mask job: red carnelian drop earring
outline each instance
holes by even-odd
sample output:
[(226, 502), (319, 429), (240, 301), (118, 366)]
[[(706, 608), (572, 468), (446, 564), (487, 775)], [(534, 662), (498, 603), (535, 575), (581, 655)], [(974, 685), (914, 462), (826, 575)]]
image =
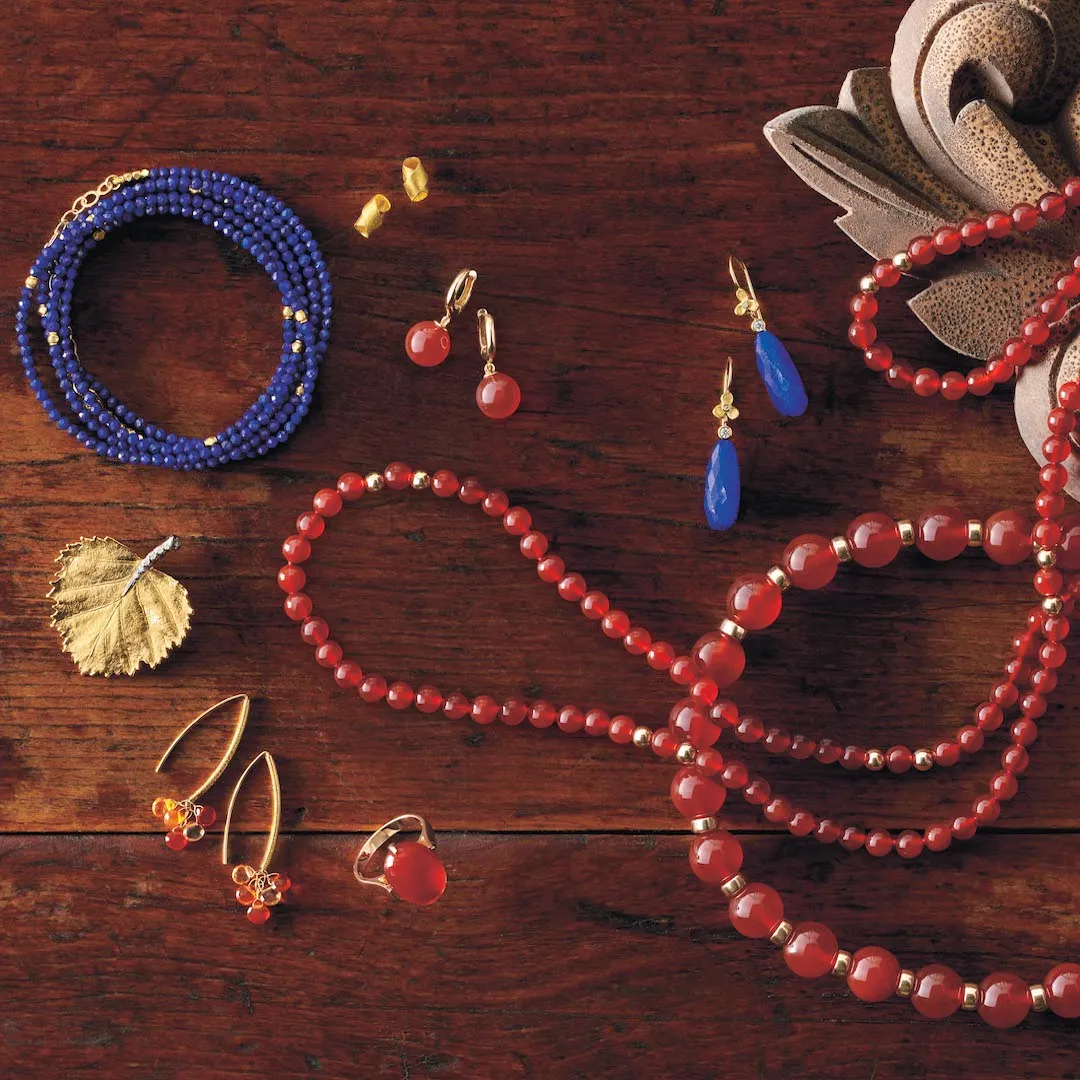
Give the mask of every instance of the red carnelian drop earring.
[(423, 367), (433, 367), (439, 365), (447, 358), (450, 347), (450, 337), (447, 329), (453, 316), (460, 313), (467, 304), (477, 277), (476, 270), (462, 269), (455, 277), (446, 294), (444, 316), (437, 321), (424, 321), (414, 324), (406, 334), (405, 347), (408, 357), (416, 364)]
[(518, 383), (512, 376), (496, 371), (494, 360), (495, 352), (495, 330), (493, 317), (483, 308), (477, 312), (480, 352), (484, 362), (484, 376), (477, 387), (476, 394), (477, 405), (487, 418), (498, 420), (506, 419), (514, 413), (520, 405), (521, 395)]
[[(373, 885), (408, 903), (424, 906), (434, 903), (444, 892), (447, 880), (445, 868), (434, 851), (435, 845), (429, 825), (425, 819), (416, 814), (406, 813), (396, 817), (382, 826), (366, 839), (355, 859), (353, 869), (356, 879), (362, 884)], [(375, 874), (371, 867), (375, 854), (387, 845), (387, 849), (381, 873)], [(419, 830), (419, 839), (400, 841), (394, 839), (400, 832)]]

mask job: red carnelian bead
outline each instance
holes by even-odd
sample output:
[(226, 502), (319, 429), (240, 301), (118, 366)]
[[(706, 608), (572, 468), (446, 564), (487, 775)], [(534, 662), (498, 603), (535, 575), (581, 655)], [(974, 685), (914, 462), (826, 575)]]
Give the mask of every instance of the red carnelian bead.
[(490, 419), (501, 420), (509, 417), (518, 409), (521, 399), (520, 387), (515, 379), (504, 372), (496, 372), (482, 378), (476, 389), (475, 399), (482, 413)]
[(675, 684), (688, 686), (697, 680), (701, 673), (701, 667), (697, 660), (687, 656), (679, 656), (673, 660), (669, 669), (669, 676)]
[(298, 566), (287, 564), (278, 570), (277, 579), (279, 586), (287, 593), (296, 593), (303, 589), (306, 582), (306, 573)]
[(459, 493), (460, 487), (458, 477), (450, 470), (439, 470), (432, 476), (432, 490), (439, 498), (450, 498)]
[(1080, 274), (1073, 272), (1061, 276), (1056, 283), (1056, 287), (1061, 296), (1066, 300), (1076, 298), (1080, 293)]
[(813, 834), (816, 840), (821, 843), (834, 843), (838, 841), (842, 834), (842, 828), (840, 824), (830, 819), (820, 819), (816, 825)]
[(1059, 642), (1069, 637), (1071, 626), (1069, 620), (1062, 615), (1056, 616), (1047, 616), (1042, 623), (1042, 629), (1047, 638), (1055, 642)]
[(1030, 1007), (1027, 984), (1015, 974), (1004, 972), (994, 972), (987, 976), (979, 986), (979, 1015), (994, 1028), (1003, 1029), (1014, 1027), (1023, 1021), (1028, 1014)]
[(1074, 412), (1080, 408), (1080, 383), (1073, 381), (1067, 381), (1059, 386), (1058, 391), (1058, 400), (1061, 406)]
[(339, 477), (337, 483), (337, 491), (342, 498), (347, 501), (354, 501), (362, 496), (366, 490), (366, 484), (364, 477), (352, 472), (346, 472)]
[(843, 747), (829, 738), (824, 738), (818, 741), (815, 757), (818, 762), (826, 765), (833, 764), (840, 760), (843, 754)]
[(418, 687), (415, 697), (415, 704), (418, 711), (429, 714), (437, 711), (443, 707), (444, 703), (443, 695), (439, 689), (429, 685)]
[(892, 561), (900, 551), (901, 545), (900, 531), (897, 522), (884, 513), (872, 512), (855, 517), (845, 533), (854, 560), (858, 565), (869, 568), (880, 568)]
[(288, 617), (295, 621), (305, 620), (310, 616), (313, 606), (310, 597), (300, 591), (289, 595), (284, 602), (284, 609)]
[(383, 699), (387, 692), (387, 681), (379, 675), (368, 675), (362, 682), (358, 688), (358, 694), (365, 702), (373, 703)]
[(966, 754), (974, 754), (979, 752), (984, 744), (984, 734), (977, 726), (967, 725), (957, 730), (956, 741), (961, 751)]
[(967, 547), (968, 533), (967, 519), (956, 509), (949, 507), (935, 507), (922, 514), (916, 524), (916, 545), (924, 555), (937, 561), (946, 561), (957, 556)]
[(792, 813), (787, 822), (788, 831), (794, 836), (801, 837), (809, 836), (814, 830), (816, 826), (816, 820), (813, 814), (806, 810), (796, 809)]
[(558, 593), (564, 600), (576, 602), (582, 599), (586, 591), (586, 580), (578, 573), (569, 573), (560, 579), (557, 586)]
[(725, 688), (736, 682), (741, 676), (745, 667), (745, 654), (741, 643), (726, 634), (718, 631), (701, 636), (692, 649), (694, 659), (703, 671), (721, 688)]
[(987, 373), (995, 384), (1001, 384), (1007, 382), (1015, 373), (1015, 366), (1001, 357), (995, 357), (987, 362), (986, 369)]
[(1027, 717), (1024, 717), (1014, 723), (1011, 729), (1012, 736), (1016, 743), (1022, 746), (1030, 746), (1036, 741), (1038, 734), (1038, 728), (1034, 721)]
[(1035, 590), (1043, 596), (1052, 596), (1060, 593), (1063, 586), (1063, 575), (1055, 568), (1043, 569), (1038, 570), (1034, 577)]
[(562, 579), (565, 573), (565, 564), (561, 557), (548, 555), (537, 562), (537, 572), (540, 579), (546, 583), (555, 583)]
[(303, 536), (293, 535), (286, 539), (282, 546), (283, 555), (290, 564), (301, 563), (305, 561), (310, 557), (311, 551), (310, 543)]
[(584, 723), (584, 729), (586, 734), (592, 736), (600, 736), (607, 735), (610, 727), (610, 717), (608, 713), (598, 709), (593, 709), (586, 712)]
[(951, 371), (942, 374), (941, 395), (944, 399), (953, 401), (962, 399), (967, 392), (967, 381), (964, 375), (956, 371)]
[(607, 613), (600, 622), (602, 631), (608, 638), (624, 638), (630, 627), (629, 617), (623, 611), (616, 609)]
[(1074, 208), (1080, 205), (1080, 178), (1073, 177), (1068, 179), (1061, 187), (1061, 193), (1065, 198), (1069, 206)]
[(985, 221), (978, 219), (968, 219), (961, 223), (959, 229), (963, 245), (967, 247), (977, 247), (987, 239), (988, 231)]
[(950, 826), (943, 824), (933, 824), (926, 829), (923, 837), (926, 848), (934, 852), (940, 852), (945, 850), (951, 845), (952, 835)]
[(838, 953), (838, 943), (834, 934), (826, 925), (814, 922), (806, 922), (796, 926), (791, 936), (783, 948), (784, 959), (788, 966), (795, 974), (805, 978), (818, 978), (831, 972)]
[(630, 717), (625, 715), (618, 715), (612, 718), (608, 731), (608, 735), (612, 742), (621, 745), (629, 744), (632, 740), (636, 725)]
[(329, 668), (335, 668), (340, 664), (343, 655), (343, 651), (340, 645), (333, 641), (328, 640), (317, 647), (315, 651), (315, 658), (317, 663), (321, 666)]
[(863, 747), (853, 744), (844, 747), (840, 760), (842, 767), (850, 771), (862, 768), (866, 762), (866, 751)]
[(874, 829), (867, 835), (864, 845), (866, 852), (875, 857), (882, 857), (889, 854), (894, 849), (894, 839), (888, 831), (883, 829)]
[(871, 270), (871, 275), (880, 287), (886, 288), (893, 287), (900, 281), (901, 271), (889, 260), (882, 259), (875, 262)]
[(581, 599), (580, 604), (581, 609), (586, 618), (595, 621), (599, 621), (606, 615), (610, 608), (610, 602), (606, 594), (595, 590), (585, 594)]
[(725, 726), (734, 727), (739, 721), (739, 712), (735, 704), (730, 701), (725, 700), (716, 703), (710, 710), (710, 715), (712, 719), (722, 727)]
[(342, 499), (337, 490), (330, 488), (326, 488), (318, 490), (313, 498), (313, 509), (324, 518), (336, 516), (343, 507)]
[(315, 539), (322, 535), (325, 530), (325, 522), (317, 512), (309, 511), (301, 514), (296, 521), (296, 529), (298, 534), (308, 539)]
[(1056, 965), (1043, 979), (1043, 983), (1050, 1011), (1061, 1018), (1074, 1019), (1080, 1017), (1080, 965), (1069, 963)]
[(878, 311), (878, 302), (872, 293), (860, 292), (853, 297), (849, 303), (849, 310), (856, 321), (863, 321), (872, 320)]
[(938, 254), (949, 256), (959, 250), (963, 239), (960, 229), (954, 226), (943, 226), (936, 231), (933, 236), (933, 245)]
[(921, 855), (924, 847), (924, 841), (918, 833), (910, 830), (904, 830), (896, 840), (895, 849), (900, 858), (911, 860)]
[(505, 492), (497, 489), (488, 492), (481, 504), (483, 512), (489, 516), (498, 517), (504, 515), (509, 506), (509, 498)]
[(993, 703), (1003, 708), (1009, 708), (1015, 704), (1019, 695), (1016, 686), (1010, 683), (999, 683), (992, 688), (990, 695)]
[(433, 904), (442, 894), (446, 885), (446, 871), (438, 857), (430, 848), (415, 841), (397, 841), (389, 845), (383, 868), (383, 873), (395, 896), (406, 902), (422, 906)]
[(532, 517), (528, 510), (521, 507), (512, 507), (503, 515), (503, 527), (508, 534), (522, 536), (530, 530), (532, 523)]
[(885, 373), (885, 381), (892, 387), (898, 389), (907, 389), (913, 386), (914, 376), (911, 366), (904, 361), (892, 363)]
[(1061, 194), (1051, 192), (1043, 195), (1039, 200), (1038, 208), (1040, 214), (1045, 220), (1055, 221), (1064, 216), (1068, 207), (1066, 200)]
[(848, 335), (849, 341), (858, 348), (864, 350), (870, 347), (876, 339), (877, 331), (873, 322), (854, 322), (849, 326)]
[(541, 532), (533, 530), (525, 534), (521, 539), (519, 545), (522, 554), (528, 558), (539, 560), (547, 552), (549, 545), (548, 537)]
[[(1034, 501), (1036, 511), (1042, 518), (1058, 518), (1064, 513), (1064, 498), (1059, 492), (1041, 491)], [(1067, 545), (1067, 537), (1064, 545)]]
[(1018, 784), (1014, 774), (1006, 771), (1000, 771), (991, 778), (990, 785), (990, 793), (1000, 801), (1009, 801), (1017, 794)]
[(384, 479), (388, 488), (392, 490), (403, 490), (409, 486), (412, 480), (413, 471), (410, 466), (402, 462), (390, 462), (383, 471)]
[(721, 775), (721, 780), (726, 788), (733, 789), (742, 789), (748, 784), (749, 780), (748, 770), (744, 763), (737, 761), (726, 762)]
[(1018, 775), (1022, 774), (1027, 770), (1029, 763), (1029, 756), (1027, 750), (1021, 745), (1013, 744), (1004, 751), (1001, 758), (1003, 769)]
[(422, 321), (413, 325), (408, 331), (405, 338), (405, 350), (410, 359), (419, 366), (430, 367), (439, 365), (447, 358), (450, 348), (450, 337), (447, 330), (434, 321)]
[(698, 752), (695, 756), (694, 764), (706, 777), (715, 777), (723, 771), (725, 761), (719, 751), (712, 749), (706, 749)]
[(894, 358), (891, 348), (883, 343), (876, 343), (864, 352), (864, 361), (869, 369), (876, 372), (887, 372), (892, 365)]
[(654, 732), (650, 744), (654, 753), (662, 759), (668, 759), (674, 757), (680, 741), (665, 727)]
[(1001, 212), (995, 212), (988, 215), (986, 219), (987, 230), (990, 237), (996, 239), (1000, 239), (1008, 235), (1013, 230), (1013, 220), (1011, 215)]
[(727, 608), (730, 618), (738, 622), (747, 630), (761, 630), (775, 622), (781, 611), (782, 603), (781, 591), (769, 578), (762, 574), (740, 576), (733, 582), (727, 594)]
[(756, 717), (749, 715), (743, 715), (734, 726), (735, 736), (743, 743), (753, 743), (759, 741), (764, 735), (764, 726), (762, 721)]
[(328, 639), (330, 631), (327, 623), (323, 618), (315, 617), (307, 620), (302, 624), (300, 630), (302, 639), (306, 644), (314, 646), (320, 645)]
[(467, 477), (462, 481), (458, 491), (458, 496), (461, 502), (467, 505), (474, 505), (481, 502), (486, 494), (486, 490), (479, 480), (474, 477)]
[(983, 548), (987, 555), (994, 561), (1002, 565), (1015, 565), (1025, 560), (1031, 551), (1031, 522), (1016, 510), (1004, 510), (994, 514), (987, 520), (984, 530)]
[(781, 797), (776, 797), (769, 800), (763, 808), (763, 815), (766, 820), (775, 824), (785, 824), (790, 819), (792, 812), (792, 805), (788, 799)]
[(754, 775), (745, 786), (743, 790), (743, 798), (751, 805), (764, 806), (770, 801), (771, 793), (771, 787), (767, 781), (760, 777)]
[(1041, 448), (1042, 455), (1048, 462), (1059, 463), (1067, 461), (1071, 453), (1071, 445), (1068, 438), (1058, 435), (1050, 435), (1044, 441)]
[(839, 842), (844, 849), (850, 851), (854, 851), (862, 849), (866, 840), (866, 833), (861, 829), (855, 826), (846, 826), (842, 833)]
[(1058, 681), (1057, 676), (1054, 672), (1044, 669), (1038, 669), (1031, 675), (1031, 685), (1033, 690), (1045, 696), (1051, 693), (1055, 690)]
[(991, 796), (982, 796), (972, 801), (972, 814), (980, 825), (986, 825), (993, 824), (1000, 815), (1000, 802)]
[(400, 711), (410, 707), (415, 699), (415, 692), (409, 684), (403, 681), (396, 681), (388, 687), (386, 694), (386, 701), (393, 708)]
[(931, 1019), (945, 1019), (959, 1008), (963, 981), (950, 967), (935, 964), (924, 967), (915, 974), (915, 986), (911, 995), (912, 1003), (919, 1013)]
[(885, 755), (887, 767), (891, 773), (899, 774), (909, 771), (913, 763), (913, 755), (911, 750), (904, 746), (898, 745), (890, 748)]
[(692, 839), (689, 851), (689, 860), (691, 868), (697, 877), (706, 883), (720, 885), (739, 872), (743, 861), (743, 849), (739, 840), (725, 830), (715, 830), (696, 836)]
[(968, 392), (974, 396), (986, 396), (992, 391), (994, 383), (986, 368), (975, 368), (968, 373), (966, 381)]
[(623, 639), (623, 646), (630, 655), (645, 655), (651, 643), (651, 636), (647, 630), (641, 627), (632, 627)]
[(347, 689), (358, 687), (363, 678), (363, 673), (360, 665), (352, 661), (342, 661), (334, 670), (334, 681), (340, 687)]
[(499, 705), (490, 696), (481, 695), (472, 700), (471, 711), (471, 717), (474, 722), (484, 725), (492, 723), (499, 714)]
[(584, 725), (584, 716), (579, 709), (573, 706), (565, 706), (559, 713), (557, 720), (558, 727), (565, 733), (575, 733), (581, 730)]
[(749, 884), (729, 902), (729, 917), (735, 930), (745, 937), (754, 939), (769, 937), (783, 919), (784, 911), (783, 901), (777, 892), (770, 886), (757, 882)]
[(246, 886), (241, 886), (236, 889), (234, 894), (236, 899), (242, 906), (247, 907), (254, 903), (256, 898), (254, 892)]
[(1039, 222), (1039, 213), (1036, 207), (1026, 203), (1020, 203), (1013, 207), (1010, 215), (1016, 229), (1021, 232), (1031, 231)]
[(719, 688), (713, 680), (706, 677), (698, 680), (690, 687), (690, 696), (697, 705), (708, 707), (714, 703), (719, 693)]
[(1065, 435), (1074, 431), (1077, 425), (1077, 419), (1075, 413), (1058, 406), (1051, 410), (1047, 417), (1047, 426), (1052, 433)]
[(955, 742), (947, 741), (942, 741), (937, 744), (933, 751), (933, 757), (936, 764), (942, 767), (950, 767), (955, 765), (958, 761), (960, 752), (959, 747)]
[(941, 391), (941, 379), (938, 373), (932, 369), (924, 367), (914, 371), (913, 388), (916, 395), (927, 398), (932, 397)]
[(722, 807), (726, 798), (726, 789), (715, 780), (703, 775), (695, 766), (679, 769), (673, 778), (670, 789), (672, 801), (677, 811), (684, 816), (690, 819), (712, 816)]
[(1063, 318), (1068, 307), (1068, 303), (1065, 297), (1055, 293), (1040, 299), (1036, 309), (1041, 317), (1049, 324), (1055, 324)]
[(255, 925), (262, 925), (268, 921), (271, 913), (269, 908), (261, 902), (257, 900), (247, 909), (246, 916), (248, 921)]
[(499, 719), (508, 726), (517, 726), (525, 720), (528, 714), (528, 706), (524, 702), (511, 697), (504, 702), (499, 712)]
[(853, 956), (847, 978), (847, 986), (854, 996), (865, 1002), (882, 1002), (893, 996), (897, 987), (901, 971), (899, 961), (889, 950), (875, 946), (860, 948)]
[(1052, 670), (1062, 667), (1067, 657), (1067, 652), (1064, 646), (1056, 641), (1049, 641), (1039, 648), (1039, 660), (1045, 667)]
[(1028, 692), (1023, 695), (1020, 700), (1020, 708), (1023, 715), (1032, 719), (1038, 719), (1046, 713), (1047, 702), (1045, 697), (1036, 693)]
[(557, 716), (555, 708), (548, 702), (541, 700), (533, 703), (529, 711), (529, 721), (532, 726), (539, 728), (546, 728), (554, 724)]
[(452, 692), (447, 695), (442, 708), (443, 715), (452, 720), (462, 719), (471, 713), (471, 703), (465, 695), (459, 692)]
[(794, 760), (806, 760), (812, 757), (816, 748), (816, 744), (813, 740), (806, 737), (801, 734), (796, 733), (791, 736), (791, 741), (788, 752), (790, 757)]
[(762, 743), (763, 748), (768, 753), (776, 755), (787, 753), (792, 743), (792, 735), (783, 728), (770, 728), (765, 733)]
[(1050, 331), (1046, 321), (1038, 317), (1030, 317), (1021, 324), (1020, 334), (1024, 341), (1034, 346), (1042, 345), (1048, 340)]
[(646, 659), (649, 667), (655, 670), (669, 669), (675, 657), (675, 651), (673, 646), (666, 642), (653, 642), (646, 655)]
[(783, 567), (795, 586), (805, 589), (815, 589), (823, 587), (833, 581), (839, 562), (837, 555), (826, 537), (813, 534), (803, 534), (792, 540), (784, 551), (782, 561)]
[(168, 832), (165, 836), (165, 844), (171, 850), (176, 851), (180, 851), (187, 847), (188, 842), (184, 836), (181, 829), (175, 829)]
[(907, 253), (912, 263), (916, 266), (922, 266), (929, 265), (934, 259), (936, 255), (935, 247), (932, 238), (925, 236), (919, 236), (912, 239), (909, 243)]

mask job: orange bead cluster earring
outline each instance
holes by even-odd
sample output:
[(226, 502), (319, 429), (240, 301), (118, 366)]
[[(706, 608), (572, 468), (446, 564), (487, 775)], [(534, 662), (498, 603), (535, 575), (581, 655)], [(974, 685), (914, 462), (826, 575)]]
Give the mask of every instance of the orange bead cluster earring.
[(270, 752), (264, 751), (251, 761), (237, 782), (229, 802), (222, 842), (222, 865), (229, 866), (229, 838), (236, 801), (247, 776), (261, 762), (265, 762), (270, 780), (271, 796), (271, 823), (261, 859), (257, 866), (243, 863), (234, 864), (231, 874), (232, 881), (237, 886), (234, 894), (237, 901), (244, 908), (248, 921), (256, 925), (264, 924), (270, 918), (270, 909), (278, 905), (291, 886), (291, 880), (285, 875), (269, 871), (269, 866), (276, 848), (280, 824), (281, 790), (275, 762)]
[(467, 305), (477, 278), (477, 271), (463, 268), (454, 278), (445, 296), (445, 313), (438, 321), (430, 320), (415, 323), (408, 331), (405, 338), (405, 351), (411, 361), (421, 367), (434, 367), (444, 362), (449, 354), (451, 342), (448, 328), (454, 315), (461, 313)]
[(172, 851), (181, 851), (190, 843), (202, 840), (206, 831), (216, 820), (216, 813), (213, 808), (200, 802), (200, 798), (222, 775), (235, 753), (243, 734), (250, 708), (250, 698), (246, 695), (235, 695), (215, 704), (191, 721), (176, 737), (159, 760), (154, 772), (160, 772), (171, 754), (193, 727), (212, 714), (236, 702), (240, 702), (240, 715), (225, 753), (213, 770), (188, 797), (178, 799), (162, 796), (155, 798), (152, 804), (152, 813), (165, 825), (165, 844)]

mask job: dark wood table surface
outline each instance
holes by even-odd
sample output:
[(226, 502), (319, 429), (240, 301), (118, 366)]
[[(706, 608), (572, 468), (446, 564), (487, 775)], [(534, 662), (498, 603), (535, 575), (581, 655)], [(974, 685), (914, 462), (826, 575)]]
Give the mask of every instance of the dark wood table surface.
[[(832, 101), (848, 68), (886, 63), (904, 4), (798, 0), (754, 7), (717, 0), (666, 5), (608, 0), (125, 4), (17, 2), (5, 18), (0, 96), (0, 275), (9, 327), (21, 279), (61, 211), (108, 172), (181, 162), (249, 175), (287, 200), (317, 235), (337, 287), (334, 337), (311, 414), (287, 445), (263, 460), (201, 475), (107, 465), (49, 424), (26, 387), (13, 346), (0, 374), (4, 420), (0, 454), (0, 1072), (6, 1077), (598, 1078), (1075, 1076), (1075, 1030), (1047, 1015), (1000, 1034), (966, 1013), (934, 1025), (902, 1003), (861, 1006), (837, 980), (797, 981), (775, 950), (732, 933), (720, 897), (688, 872), (687, 837), (668, 800), (669, 766), (607, 741), (394, 712), (337, 689), (281, 613), (280, 544), (317, 487), (395, 459), (479, 476), (526, 504), (570, 565), (681, 649), (720, 619), (732, 574), (766, 567), (795, 532), (836, 532), (866, 508), (913, 516), (937, 498), (977, 516), (1030, 499), (1035, 468), (1016, 435), (1007, 391), (957, 407), (894, 393), (861, 369), (844, 341), (846, 295), (867, 261), (832, 225), (835, 209), (804, 187), (763, 142), (762, 123), (790, 106)], [(462, 690), (579, 701), (662, 725), (674, 688), (600, 635), (534, 575), (494, 523), (427, 496), (370, 499), (333, 521), (311, 567), (311, 591), (349, 651), (374, 671)], [(885, 944), (913, 968), (938, 958), (974, 980), (1002, 966), (1034, 981), (1077, 948), (1076, 677), (1069, 671), (1018, 799), (973, 843), (905, 865), (789, 838), (731, 801), (723, 819), (745, 838), (748, 872), (782, 888), (792, 917), (826, 920), (846, 945)], [(1030, 570), (997, 568), (976, 554), (941, 568), (909, 552), (883, 572), (844, 572), (829, 591), (791, 596), (780, 625), (753, 640), (739, 702), (843, 741), (926, 743), (957, 728), (987, 688), (1030, 597)], [(140, 226), (105, 246), (80, 277), (74, 316), (84, 363), (159, 422), (190, 433), (216, 431), (254, 398), (276, 364), (278, 300), (267, 277), (204, 230), (178, 222)], [(188, 540), (162, 567), (187, 584), (196, 614), (188, 641), (157, 670), (109, 680), (81, 677), (60, 650), (45, 597), (56, 553), (79, 535), (112, 535), (143, 553), (170, 532)], [(245, 691), (255, 702), (238, 758), (209, 799), (221, 811), (242, 765), (263, 748), (278, 757), (285, 802), (279, 864), (297, 884), (266, 928), (245, 922), (219, 859), (220, 828), (179, 856), (166, 851), (149, 803), (206, 771), (226, 727), (210, 726), (161, 778), (152, 767), (179, 727), (214, 700)], [(853, 775), (749, 755), (781, 790), (809, 808), (895, 829), (953, 816), (984, 784), (998, 754), (941, 775)], [(497, 318), (500, 366), (521, 381), (523, 408), (501, 427), (482, 419), (472, 400), (480, 369), (471, 317), (460, 321), (450, 362), (422, 371), (402, 356), (404, 328), (440, 313), (443, 289), (462, 265), (479, 270), (477, 297)], [(349, 868), (363, 833), (402, 810), (425, 814), (436, 827), (451, 883), (433, 909), (414, 909), (354, 883)], [(778, 420), (754, 371), (750, 331), (731, 311), (725, 253), (741, 253), (805, 377), (812, 405), (800, 421)], [(700, 506), (722, 358), (734, 355), (745, 509), (730, 534), (709, 533)], [(416, 152), (433, 172), (431, 199), (411, 207), (400, 193), (400, 159)], [(395, 202), (382, 230), (364, 241), (349, 226), (376, 190)], [(911, 349), (944, 367), (948, 360), (903, 313), (890, 324)], [(253, 799), (241, 824), (261, 830), (267, 804)]]

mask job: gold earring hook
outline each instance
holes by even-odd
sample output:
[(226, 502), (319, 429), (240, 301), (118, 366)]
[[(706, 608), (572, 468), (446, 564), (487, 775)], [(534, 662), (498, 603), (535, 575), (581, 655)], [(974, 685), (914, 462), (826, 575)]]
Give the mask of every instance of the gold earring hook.
[(760, 332), (766, 329), (763, 313), (749, 272), (745, 264), (734, 255), (729, 255), (728, 264), (729, 274), (736, 288), (737, 303), (733, 312), (740, 316), (747, 315), (751, 317), (753, 330)]
[(476, 271), (472, 269), (462, 269), (457, 274), (449, 286), (445, 298), (445, 314), (437, 323), (445, 330), (454, 314), (460, 314), (467, 304), (478, 276)]
[(733, 380), (733, 359), (729, 354), (726, 359), (725, 367), (722, 379), (722, 394), (726, 394), (730, 392), (731, 385)]
[(228, 848), (232, 817), (236, 801), (243, 784), (248, 775), (260, 761), (265, 760), (271, 783), (271, 824), (258, 870), (266, 871), (275, 850), (280, 826), (281, 796), (279, 778), (274, 760), (270, 752), (264, 751), (252, 760), (239, 778), (229, 801), (222, 843), (222, 865), (229, 865)]
[(155, 772), (159, 773), (174, 750), (190, 731), (205, 718), (236, 701), (241, 703), (240, 714), (232, 735), (222, 758), (200, 786), (188, 797), (193, 803), (214, 784), (226, 770), (238, 747), (245, 729), (250, 709), (250, 697), (244, 693), (226, 698), (207, 709), (196, 717), (174, 738), (155, 767)]
[(494, 361), (496, 349), (495, 320), (485, 308), (477, 311), (479, 349), (481, 357), (484, 361), (484, 375), (493, 375), (496, 370)]

